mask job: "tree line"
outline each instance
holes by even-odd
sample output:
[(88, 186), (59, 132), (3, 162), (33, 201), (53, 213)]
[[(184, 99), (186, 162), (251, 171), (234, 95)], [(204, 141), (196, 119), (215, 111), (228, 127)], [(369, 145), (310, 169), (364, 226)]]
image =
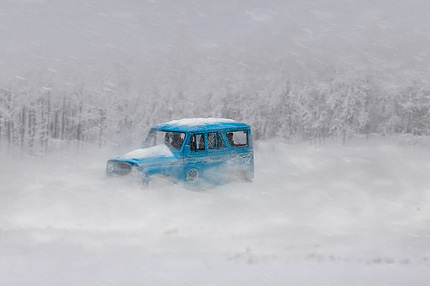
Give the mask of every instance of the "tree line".
[(17, 80), (12, 84), (0, 88), (0, 146), (14, 146), (30, 152), (42, 151), (74, 145), (95, 144), (101, 147), (107, 145), (133, 144), (140, 141), (152, 125), (184, 117), (224, 117), (246, 122), (252, 125), (255, 140), (278, 137), (320, 141), (329, 138), (339, 138), (344, 142), (353, 135), (374, 133), (393, 134), (430, 135), (430, 88), (427, 82), (416, 79), (397, 85), (394, 89), (371, 75), (358, 73), (349, 75), (335, 73), (323, 79), (313, 80), (295, 80), (273, 72), (266, 78), (246, 76), (240, 72), (238, 78), (213, 78), (197, 82), (192, 77), (174, 81), (163, 81), (162, 85), (135, 86), (114, 84), (106, 81), (97, 87), (91, 86), (87, 87), (81, 83), (68, 88), (56, 87), (54, 82), (48, 87)]

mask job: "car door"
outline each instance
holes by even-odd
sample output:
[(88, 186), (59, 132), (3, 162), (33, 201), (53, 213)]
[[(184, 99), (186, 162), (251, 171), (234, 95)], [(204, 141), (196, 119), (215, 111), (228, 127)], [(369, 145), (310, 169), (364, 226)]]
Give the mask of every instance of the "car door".
[(226, 165), (230, 157), (230, 153), (227, 145), (225, 141), (220, 132), (207, 132), (207, 145), (208, 149), (207, 160), (207, 177), (210, 177), (211, 181), (215, 183), (222, 183), (227, 179), (228, 175), (228, 171), (226, 171)]
[(202, 133), (194, 133), (190, 134), (188, 143), (184, 153), (185, 176), (185, 180), (192, 183), (202, 178), (205, 172), (207, 158), (206, 137), (206, 133), (200, 132)]

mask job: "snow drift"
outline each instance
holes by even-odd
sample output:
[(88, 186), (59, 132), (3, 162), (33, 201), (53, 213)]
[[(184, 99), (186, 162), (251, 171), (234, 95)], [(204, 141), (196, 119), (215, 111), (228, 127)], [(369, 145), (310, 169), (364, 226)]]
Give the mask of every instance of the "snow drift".
[(234, 182), (201, 192), (194, 192), (161, 180), (155, 181), (149, 189), (141, 190), (134, 181), (118, 178), (106, 180), (104, 176), (105, 162), (112, 152), (103, 151), (74, 154), (50, 154), (43, 157), (9, 156), (3, 152), (0, 170), (0, 285), (272, 285), (427, 285), (429, 279), (430, 253), (430, 153), (427, 146), (388, 142), (385, 138), (367, 141), (354, 141), (345, 146), (333, 142), (320, 146), (304, 144), (290, 145), (274, 141), (256, 143), (256, 174), (254, 183)]

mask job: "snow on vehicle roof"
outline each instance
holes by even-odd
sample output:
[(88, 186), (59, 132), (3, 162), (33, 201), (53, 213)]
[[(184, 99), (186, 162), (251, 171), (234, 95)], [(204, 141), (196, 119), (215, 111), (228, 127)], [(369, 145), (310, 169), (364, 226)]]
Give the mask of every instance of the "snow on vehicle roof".
[(210, 118), (187, 118), (175, 120), (158, 125), (153, 128), (158, 129), (166, 129), (180, 131), (188, 131), (216, 129), (237, 128), (245, 128), (249, 127), (247, 124), (230, 119), (220, 118), (214, 118), (208, 117)]
[(228, 123), (232, 123), (237, 122), (231, 119), (219, 118), (185, 118), (183, 119), (175, 120), (165, 123), (166, 124), (182, 126), (195, 126), (213, 124)]

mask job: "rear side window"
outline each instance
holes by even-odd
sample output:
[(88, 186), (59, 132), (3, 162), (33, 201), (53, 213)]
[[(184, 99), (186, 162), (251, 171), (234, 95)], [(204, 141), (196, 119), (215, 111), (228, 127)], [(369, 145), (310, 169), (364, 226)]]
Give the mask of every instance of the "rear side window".
[(216, 134), (217, 133), (209, 133), (208, 136), (208, 149), (217, 149)]
[(243, 130), (239, 131), (230, 131), (226, 132), (226, 136), (230, 144), (233, 148), (246, 147), (248, 147), (249, 143), (248, 142), (248, 134), (247, 130)]
[(217, 147), (220, 148), (225, 148), (224, 140), (223, 140), (221, 135), (218, 133), (217, 134)]
[(205, 147), (204, 134), (195, 134), (191, 137), (190, 144), (190, 150), (193, 151), (201, 151), (205, 150)]
[(216, 132), (212, 132), (214, 133), (208, 133), (208, 147), (210, 150), (224, 148), (225, 146), (225, 145), (222, 138), (220, 134)]

